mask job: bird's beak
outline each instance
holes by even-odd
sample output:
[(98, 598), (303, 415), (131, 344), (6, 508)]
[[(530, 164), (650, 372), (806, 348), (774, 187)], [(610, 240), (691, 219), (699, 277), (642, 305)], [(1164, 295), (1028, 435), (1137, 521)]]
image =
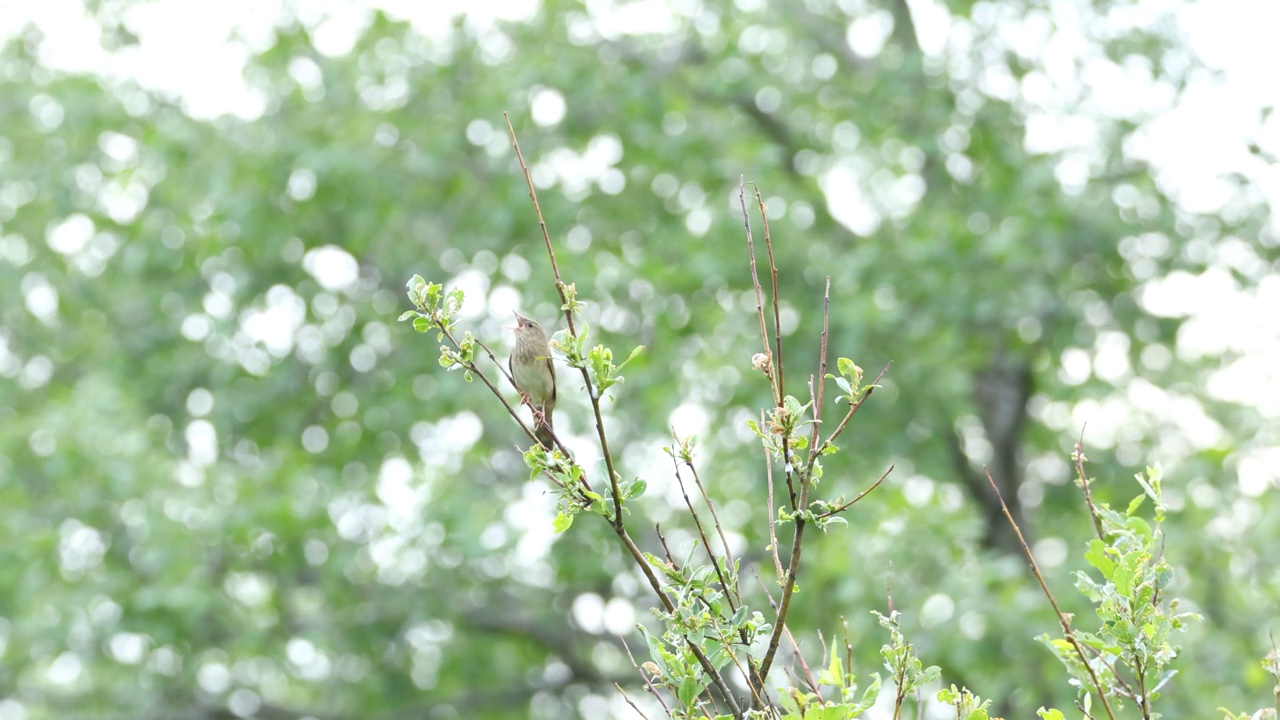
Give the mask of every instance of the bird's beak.
[(513, 310), (513, 313), (516, 319), (517, 325), (509, 328), (514, 331), (518, 331), (524, 327), (524, 322), (522, 317), (518, 313), (518, 312)]

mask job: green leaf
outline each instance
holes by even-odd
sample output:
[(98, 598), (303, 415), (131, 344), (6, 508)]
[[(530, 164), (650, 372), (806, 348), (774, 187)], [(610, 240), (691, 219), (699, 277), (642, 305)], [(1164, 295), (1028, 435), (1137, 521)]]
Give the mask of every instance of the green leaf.
[(881, 689), (881, 678), (879, 673), (873, 673), (871, 682), (864, 692), (860, 700), (852, 709), (850, 717), (855, 717), (875, 705)]
[(414, 330), (420, 333), (425, 333), (432, 329), (433, 325), (430, 319), (426, 317), (419, 316), (413, 320), (413, 326)]
[(417, 315), (417, 311), (413, 310), (408, 310), (403, 313), (398, 317), (398, 321), (403, 321)]
[(573, 515), (562, 512), (558, 513), (553, 523), (553, 531), (557, 534), (564, 533), (573, 524)]
[(1111, 580), (1114, 571), (1115, 563), (1107, 554), (1107, 545), (1097, 538), (1093, 538), (1090, 542), (1085, 554), (1085, 559), (1094, 567), (1098, 569), (1106, 580)]
[(645, 347), (643, 344), (634, 348), (627, 358), (621, 363), (616, 366), (615, 369), (619, 370), (624, 367), (634, 359), (641, 354)]
[(1130, 502), (1126, 510), (1126, 515), (1132, 516), (1140, 507), (1145, 502), (1147, 495), (1136, 495)]
[(699, 686), (696, 678), (692, 676), (687, 676), (679, 683), (677, 694), (681, 704), (686, 708), (692, 707), (699, 691)]
[(854, 375), (856, 364), (851, 359), (844, 357), (839, 357), (837, 363), (838, 371), (843, 376), (848, 377)]

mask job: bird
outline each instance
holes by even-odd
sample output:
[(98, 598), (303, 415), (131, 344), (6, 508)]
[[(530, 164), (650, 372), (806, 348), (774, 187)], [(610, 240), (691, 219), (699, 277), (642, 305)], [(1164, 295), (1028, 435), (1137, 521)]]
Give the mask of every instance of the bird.
[(543, 328), (535, 320), (521, 316), (517, 311), (515, 315), (517, 324), (513, 329), (516, 337), (515, 345), (509, 360), (509, 369), (516, 388), (534, 411), (535, 435), (543, 447), (549, 450), (554, 448), (552, 417), (556, 399), (556, 377), (549, 343)]

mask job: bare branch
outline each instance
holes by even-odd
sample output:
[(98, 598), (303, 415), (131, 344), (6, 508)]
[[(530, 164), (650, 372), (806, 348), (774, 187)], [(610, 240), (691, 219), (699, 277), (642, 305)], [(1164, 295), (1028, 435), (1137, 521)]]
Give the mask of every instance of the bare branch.
[(847, 502), (837, 508), (830, 510), (815, 517), (821, 519), (835, 515), (847, 509), (851, 506), (859, 501), (881, 485), (881, 484), (893, 470), (895, 466), (891, 465), (879, 478), (874, 484)]
[(1073, 455), (1079, 483), (1093, 522), (1097, 536), (1101, 540), (1105, 541), (1101, 518), (1097, 508), (1093, 502), (1091, 494), (1090, 481), (1084, 469), (1084, 463), (1086, 459), (1083, 448), (1083, 437), (1086, 425), (1082, 425), (1080, 436), (1074, 447)]

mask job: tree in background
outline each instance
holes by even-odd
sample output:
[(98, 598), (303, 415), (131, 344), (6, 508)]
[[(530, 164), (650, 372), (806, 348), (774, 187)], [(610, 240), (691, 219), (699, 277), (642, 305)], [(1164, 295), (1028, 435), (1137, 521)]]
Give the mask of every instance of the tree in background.
[[(265, 104), (260, 119), (201, 121), (129, 82), (58, 73), (41, 65), (41, 37), (28, 30), (4, 50), (0, 183), (0, 444), (0, 492), (13, 561), (0, 570), (3, 693), (29, 717), (356, 716), (597, 717), (618, 704), (611, 682), (636, 683), (619, 643), (650, 603), (628, 562), (598, 527), (554, 539), (545, 487), (527, 478), (509, 423), (469, 385), (443, 381), (433, 352), (393, 324), (408, 272), (449, 279), (469, 292), (464, 315), (474, 333), (500, 345), (512, 306), (549, 324), (558, 307), (500, 118), (512, 110), (566, 273), (578, 282), (596, 332), (645, 344), (611, 417), (628, 471), (648, 479), (654, 516), (674, 502), (661, 452), (670, 422), (702, 436), (702, 459), (720, 497), (756, 497), (764, 482), (745, 422), (765, 391), (749, 379), (755, 327), (738, 223), (727, 202), (744, 174), (766, 189), (783, 277), (785, 331), (816, 338), (822, 275), (832, 275), (831, 337), (868, 368), (895, 360), (894, 372), (862, 421), (860, 449), (829, 465), (825, 482), (844, 489), (893, 462), (896, 477), (849, 531), (820, 543), (793, 626), (800, 635), (845, 612), (861, 667), (875, 667), (880, 640), (866, 608), (881, 607), (887, 582), (921, 656), (1018, 717), (1064, 696), (1051, 655), (1027, 639), (1052, 628), (980, 477), (987, 464), (1042, 553), (1064, 562), (1090, 528), (1064, 459), (1082, 424), (1100, 477), (1157, 460), (1167, 467), (1169, 555), (1188, 571), (1176, 589), (1207, 616), (1183, 646), (1195, 665), (1167, 689), (1167, 702), (1187, 716), (1246, 705), (1267, 687), (1256, 665), (1279, 590), (1274, 508), (1258, 501), (1268, 485), (1235, 481), (1276, 447), (1274, 401), (1215, 392), (1222, 367), (1245, 362), (1238, 339), (1196, 349), (1193, 301), (1172, 317), (1152, 311), (1163, 278), (1224, 277), (1247, 292), (1274, 293), (1276, 235), (1250, 178), (1227, 178), (1225, 202), (1199, 213), (1153, 178), (1142, 150), (1148, 128), (1200, 70), (1171, 19), (1131, 4), (952, 3), (946, 12), (894, 2), (816, 2), (658, 5), (634, 17), (557, 1), (516, 22), (462, 20), (428, 33), (379, 13), (358, 13), (355, 46), (333, 53), (322, 18), (291, 7), (245, 75)], [(762, 553), (758, 507), (726, 501), (724, 519), (746, 550)], [(94, 4), (107, 46), (128, 50), (130, 6)], [(583, 404), (559, 410), (556, 429), (571, 438), (588, 430)], [(1133, 78), (1133, 102), (1117, 103), (1092, 76)]]

